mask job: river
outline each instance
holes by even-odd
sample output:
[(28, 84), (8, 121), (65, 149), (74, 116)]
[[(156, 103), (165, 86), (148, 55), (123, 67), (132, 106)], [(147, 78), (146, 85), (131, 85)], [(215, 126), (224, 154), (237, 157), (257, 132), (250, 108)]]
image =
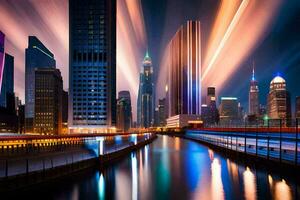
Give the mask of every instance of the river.
[(103, 170), (88, 170), (39, 186), (35, 186), (22, 191), (16, 194), (23, 197), (32, 196), (43, 197), (43, 199), (68, 199), (72, 200), (81, 199), (119, 199), (123, 200), (130, 199), (134, 200), (139, 199), (209, 199), (217, 200), (230, 199), (282, 199), (286, 200), (300, 198), (300, 186), (296, 176), (283, 175), (287, 173), (280, 173), (271, 171), (266, 167), (258, 166), (253, 164), (247, 165), (242, 162), (232, 159), (226, 158), (224, 155), (214, 151), (203, 145), (192, 141), (175, 137), (163, 136), (159, 136), (154, 142), (110, 165)]

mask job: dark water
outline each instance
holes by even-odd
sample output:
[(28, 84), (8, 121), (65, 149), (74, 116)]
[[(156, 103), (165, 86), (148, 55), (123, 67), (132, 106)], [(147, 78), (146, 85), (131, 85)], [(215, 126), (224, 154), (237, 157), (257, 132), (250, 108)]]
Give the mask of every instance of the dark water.
[[(270, 172), (267, 168), (261, 167), (255, 167), (251, 165), (239, 164), (235, 160), (231, 160), (209, 149), (205, 146), (191, 141), (173, 137), (164, 136), (160, 136), (153, 143), (130, 155), (118, 162), (113, 164), (102, 171), (96, 170), (90, 170), (56, 181), (52, 183), (25, 191), (24, 196), (35, 196), (44, 199), (119, 199), (123, 200), (130, 199), (213, 199), (219, 200), (226, 199), (282, 199), (286, 200), (300, 198), (300, 188), (296, 176), (291, 176)], [(23, 195), (21, 191), (18, 195)]]

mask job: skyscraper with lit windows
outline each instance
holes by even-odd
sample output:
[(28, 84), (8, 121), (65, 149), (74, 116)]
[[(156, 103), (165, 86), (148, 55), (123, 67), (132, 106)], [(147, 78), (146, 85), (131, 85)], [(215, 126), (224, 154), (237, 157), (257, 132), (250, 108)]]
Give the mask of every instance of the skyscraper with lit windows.
[(28, 41), (28, 46), (25, 50), (25, 130), (30, 133), (33, 132), (34, 107), (35, 103), (35, 68), (56, 68), (56, 61), (52, 52), (50, 52), (38, 38), (34, 36), (29, 36)]
[(252, 75), (250, 83), (249, 98), (249, 115), (252, 115), (258, 117), (259, 115), (259, 92), (258, 83), (256, 79), (255, 78), (255, 74), (254, 69), (253, 67)]
[(112, 131), (116, 121), (116, 0), (69, 0), (69, 36), (70, 40), (69, 45), (69, 72), (70, 76), (69, 81), (69, 117), (68, 122), (70, 133), (96, 133)]
[(276, 76), (271, 82), (270, 84), (270, 88), (267, 101), (267, 114), (270, 120), (282, 120), (283, 125), (289, 125), (289, 124), (291, 117), (291, 108), (290, 95), (288, 91), (286, 89), (286, 82), (281, 76)]
[(147, 52), (144, 59), (142, 68), (140, 74), (140, 79), (138, 95), (137, 110), (137, 123), (139, 127), (147, 128), (154, 124), (154, 93), (153, 72), (152, 61), (148, 53), (149, 52)]

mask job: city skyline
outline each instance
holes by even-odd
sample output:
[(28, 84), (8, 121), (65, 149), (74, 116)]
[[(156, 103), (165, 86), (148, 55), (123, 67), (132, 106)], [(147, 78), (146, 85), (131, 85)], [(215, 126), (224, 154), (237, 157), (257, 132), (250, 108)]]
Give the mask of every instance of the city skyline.
[[(190, 5), (195, 1), (178, 1), (177, 4), (164, 0), (159, 8), (151, 9), (159, 2), (146, 0), (130, 2), (124, 0), (118, 0), (117, 38), (123, 33), (132, 34), (128, 29), (133, 29), (136, 36), (134, 40), (130, 38), (117, 47), (117, 52), (125, 49), (130, 44), (134, 44), (138, 52), (135, 58), (129, 57), (128, 61), (124, 62), (123, 55), (117, 54), (117, 91), (129, 89), (132, 95), (133, 115), (135, 120), (136, 112), (136, 106), (138, 87), (138, 74), (144, 53), (148, 46), (150, 54), (153, 59), (154, 77), (157, 83), (157, 88), (161, 88), (159, 74), (163, 74), (160, 68), (160, 61), (165, 47), (170, 40), (172, 34), (188, 19), (198, 19), (202, 22), (203, 30), (202, 39), (205, 52), (208, 52), (208, 44), (211, 40), (210, 36), (215, 24), (222, 6), (218, 1), (212, 1), (210, 5), (201, 4), (202, 1), (198, 1), (192, 9)], [(272, 18), (272, 23), (268, 25), (263, 39), (255, 45), (254, 51), (242, 61), (239, 68), (236, 73), (227, 79), (227, 83), (224, 88), (216, 87), (218, 92), (218, 96), (238, 96), (243, 106), (247, 108), (248, 99), (247, 94), (248, 81), (238, 84), (240, 77), (247, 78), (252, 69), (251, 64), (254, 60), (256, 63), (256, 75), (259, 82), (260, 93), (259, 98), (261, 103), (265, 105), (267, 103), (265, 98), (268, 93), (268, 84), (278, 72), (287, 80), (287, 87), (291, 92), (292, 106), (294, 110), (294, 100), (296, 96), (300, 94), (300, 90), (297, 86), (297, 80), (294, 74), (298, 72), (299, 56), (296, 52), (298, 48), (299, 44), (294, 42), (299, 36), (300, 31), (294, 28), (293, 24), (298, 22), (299, 13), (296, 12), (300, 4), (294, 1), (284, 2), (280, 0), (276, 0), (276, 3), (281, 4), (280, 8), (274, 10), (274, 15)], [(14, 1), (9, 1), (1, 0), (0, 10), (1, 16), (0, 24), (3, 32), (7, 34), (7, 39), (6, 46), (7, 52), (15, 57), (15, 85), (16, 95), (24, 101), (24, 79), (23, 75), (25, 70), (24, 50), (26, 46), (26, 38), (30, 35), (36, 35), (54, 54), (57, 61), (57, 66), (62, 72), (64, 83), (64, 88), (68, 90), (68, 13), (64, 11), (69, 9), (67, 0), (62, 1), (54, 0), (42, 4), (37, 1), (24, 1), (16, 5)], [(179, 10), (176, 20), (171, 24), (165, 24), (165, 20), (168, 20), (175, 10)], [(131, 14), (133, 10), (141, 17), (140, 21), (133, 21)], [(158, 90), (156, 97), (156, 103), (159, 98), (163, 98), (163, 90)], [(34, 11), (30, 13), (21, 11), (25, 9)], [(26, 20), (22, 24), (16, 19), (22, 19)], [(55, 15), (57, 20), (48, 20)], [(162, 43), (155, 47), (154, 46), (159, 40)], [(157, 17), (151, 18), (154, 11)], [(120, 16), (126, 16), (122, 22)], [(124, 75), (125, 71), (130, 72), (127, 76)], [(159, 27), (156, 31), (154, 31), (154, 27)], [(203, 89), (206, 87), (215, 85), (206, 85)], [(233, 85), (238, 85), (238, 87), (233, 87)], [(188, 8), (189, 12), (185, 13)], [(48, 10), (52, 10), (51, 14)], [(288, 38), (284, 36), (290, 35)], [(152, 26), (156, 24), (159, 26)]]

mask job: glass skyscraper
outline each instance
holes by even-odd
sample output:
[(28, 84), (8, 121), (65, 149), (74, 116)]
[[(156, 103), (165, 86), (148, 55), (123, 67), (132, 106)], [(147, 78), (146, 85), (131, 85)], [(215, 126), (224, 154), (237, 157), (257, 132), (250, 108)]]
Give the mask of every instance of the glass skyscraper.
[(28, 43), (28, 48), (26, 48), (25, 53), (25, 122), (26, 132), (32, 132), (33, 130), (34, 107), (35, 103), (35, 69), (38, 68), (56, 68), (56, 62), (54, 58), (54, 56), (43, 44), (37, 37), (33, 36), (29, 36)]
[(11, 109), (13, 109), (14, 105), (14, 57), (10, 55), (5, 53), (5, 62), (3, 71), (1, 88), (0, 101), (0, 106), (3, 107)]
[[(4, 53), (4, 49), (5, 37), (4, 32), (3, 34), (0, 30), (0, 86), (1, 86), (2, 83), (2, 79), (4, 66), (4, 58), (5, 60)], [(0, 92), (1, 91), (1, 87), (0, 88)]]
[(181, 26), (172, 39), (169, 44), (167, 49), (169, 74), (168, 93), (169, 117), (182, 114), (193, 115), (201, 115), (201, 32), (200, 21), (188, 21), (187, 23)]
[(69, 50), (69, 72), (70, 76), (69, 83), (69, 119), (68, 121), (70, 133), (97, 133), (101, 132), (112, 131), (116, 123), (116, 0), (69, 0), (69, 7), (70, 45)]
[(154, 97), (153, 90), (154, 92), (153, 74), (152, 61), (147, 52), (143, 62), (143, 66), (141, 71), (140, 74), (140, 79), (138, 95), (137, 110), (137, 122), (139, 127), (146, 128), (150, 127), (154, 121)]

